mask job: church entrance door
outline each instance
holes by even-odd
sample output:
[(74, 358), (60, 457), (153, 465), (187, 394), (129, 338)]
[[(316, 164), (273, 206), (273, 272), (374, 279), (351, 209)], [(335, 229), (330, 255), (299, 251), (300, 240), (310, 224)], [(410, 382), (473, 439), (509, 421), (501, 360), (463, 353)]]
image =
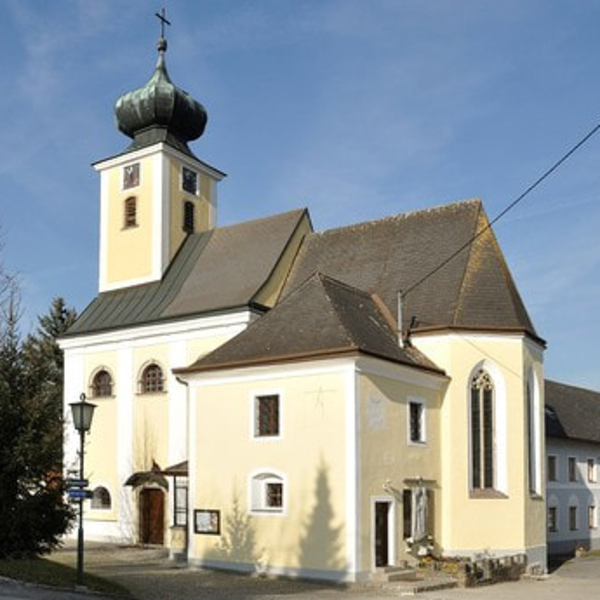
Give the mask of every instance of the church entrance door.
[(147, 488), (140, 491), (139, 511), (140, 513), (140, 540), (142, 544), (164, 545), (164, 494), (161, 489)]
[(389, 551), (390, 539), (390, 521), (391, 503), (387, 501), (376, 501), (374, 509), (375, 525), (374, 539), (375, 547), (375, 567), (384, 567), (390, 565), (390, 555)]

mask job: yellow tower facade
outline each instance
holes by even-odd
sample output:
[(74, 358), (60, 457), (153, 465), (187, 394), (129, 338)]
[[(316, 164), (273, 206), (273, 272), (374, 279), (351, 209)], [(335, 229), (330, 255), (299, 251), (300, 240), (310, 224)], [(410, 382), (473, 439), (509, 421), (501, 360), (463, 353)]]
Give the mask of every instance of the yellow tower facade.
[(161, 38), (158, 45), (159, 57), (154, 73), (145, 85), (120, 97), (114, 107), (118, 129), (133, 140), (126, 152), (93, 165), (100, 174), (101, 203), (99, 291), (104, 292), (160, 280), (187, 235), (216, 227), (217, 201), (217, 184), (225, 175), (197, 158), (188, 147), (188, 142), (201, 136), (206, 126), (207, 112), (201, 104), (171, 82), (165, 64), (166, 40)]

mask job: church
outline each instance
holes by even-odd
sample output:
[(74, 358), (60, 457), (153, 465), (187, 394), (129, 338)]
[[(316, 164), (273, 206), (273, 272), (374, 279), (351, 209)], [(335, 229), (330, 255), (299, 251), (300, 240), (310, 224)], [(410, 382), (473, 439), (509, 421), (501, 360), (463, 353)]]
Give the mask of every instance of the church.
[[(470, 200), (325, 231), (315, 231), (307, 208), (222, 227), (217, 226), (218, 186), (226, 174), (197, 157), (189, 146), (205, 130), (207, 114), (203, 106), (171, 81), (166, 68), (166, 39), (159, 38), (157, 66), (147, 84), (119, 98), (114, 109), (119, 130), (132, 141), (123, 151), (93, 164), (100, 177), (99, 292), (60, 342), (65, 358), (65, 408), (83, 392), (97, 406), (86, 449), (86, 473), (93, 495), (85, 504), (86, 538), (166, 546), (172, 557), (200, 566), (342, 581), (366, 581), (380, 569), (429, 555), (440, 557), (524, 556), (530, 570), (546, 570), (546, 517), (544, 483), (543, 362), (545, 343), (532, 324), (480, 201)], [(67, 426), (65, 449), (66, 472), (77, 467), (77, 441)]]

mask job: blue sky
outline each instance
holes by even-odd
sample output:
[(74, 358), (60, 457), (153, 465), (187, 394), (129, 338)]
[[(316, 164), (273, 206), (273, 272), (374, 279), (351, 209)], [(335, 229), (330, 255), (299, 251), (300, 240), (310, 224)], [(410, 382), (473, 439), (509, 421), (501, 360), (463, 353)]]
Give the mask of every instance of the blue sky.
[[(166, 59), (172, 80), (204, 104), (210, 117), (205, 135), (191, 147), (200, 158), (229, 174), (219, 190), (219, 225), (308, 205), (315, 229), (323, 229), (475, 197), (481, 198), (491, 219), (600, 121), (600, 5), (597, 1), (377, 0), (166, 0), (169, 48)], [(81, 311), (97, 292), (99, 180), (90, 163), (123, 151), (129, 141), (115, 129), (112, 110), (118, 96), (147, 82), (155, 65), (160, 0), (0, 0), (3, 77), (0, 158), (0, 222), (3, 232), (2, 262), (21, 277), (24, 312), (22, 327), (26, 332), (57, 294)], [(497, 225), (494, 229), (539, 334), (548, 341), (546, 376), (600, 390), (599, 344), (600, 336), (600, 133)]]

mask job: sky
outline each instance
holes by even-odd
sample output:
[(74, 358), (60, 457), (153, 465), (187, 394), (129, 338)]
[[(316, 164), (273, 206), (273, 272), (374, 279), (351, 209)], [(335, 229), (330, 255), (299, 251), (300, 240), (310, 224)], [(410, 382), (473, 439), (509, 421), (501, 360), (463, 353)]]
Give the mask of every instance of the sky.
[[(172, 81), (202, 103), (209, 113), (206, 133), (190, 146), (198, 157), (228, 174), (219, 187), (219, 226), (308, 206), (315, 229), (321, 230), (472, 198), (481, 198), (491, 220), (600, 122), (600, 3), (594, 0), (494, 0), (166, 0), (168, 49), (167, 64)], [(161, 0), (0, 0), (3, 84), (0, 99), (0, 225), (3, 245), (0, 258), (6, 269), (19, 274), (22, 298), (21, 330), (27, 334), (57, 295), (81, 312), (98, 291), (99, 176), (90, 164), (124, 151), (129, 141), (114, 126), (113, 108), (117, 97), (146, 83), (155, 67)], [(539, 335), (547, 341), (546, 377), (600, 391), (600, 132), (494, 226), (494, 230)]]

